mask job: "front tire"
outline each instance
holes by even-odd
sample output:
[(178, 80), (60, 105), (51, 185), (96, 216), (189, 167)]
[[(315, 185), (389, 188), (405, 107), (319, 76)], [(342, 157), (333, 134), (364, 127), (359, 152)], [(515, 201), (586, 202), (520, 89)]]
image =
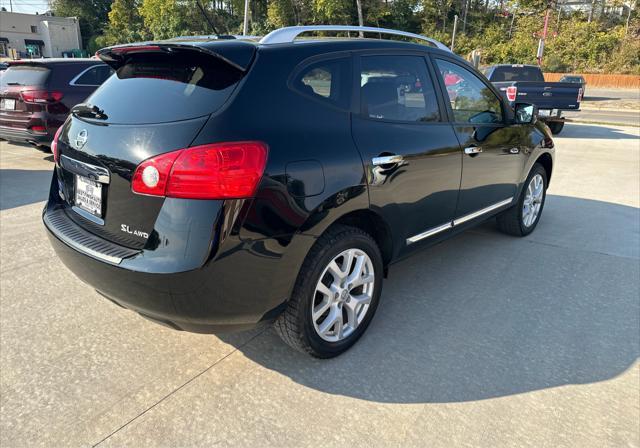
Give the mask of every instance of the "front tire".
[(546, 191), (548, 183), (546, 171), (541, 164), (536, 163), (532, 168), (525, 182), (517, 204), (497, 216), (498, 229), (504, 233), (515, 236), (525, 236), (530, 234), (534, 230), (538, 223), (541, 216), (546, 198)]
[(329, 358), (337, 356), (351, 347), (362, 335), (371, 321), (378, 305), (382, 286), (383, 264), (381, 253), (376, 243), (370, 235), (357, 228), (340, 225), (331, 228), (317, 240), (307, 256), (300, 271), (291, 297), (284, 312), (279, 316), (274, 324), (275, 330), (286, 343), (295, 349), (319, 358)]

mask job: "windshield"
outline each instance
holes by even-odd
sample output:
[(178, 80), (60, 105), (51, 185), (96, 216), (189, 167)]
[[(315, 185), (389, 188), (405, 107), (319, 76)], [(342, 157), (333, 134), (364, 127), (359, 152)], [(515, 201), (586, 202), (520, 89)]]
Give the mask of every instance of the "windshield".
[(0, 78), (0, 85), (5, 86), (10, 86), (14, 85), (19, 86), (41, 86), (45, 85), (50, 72), (49, 68), (30, 65), (17, 65), (15, 66), (11, 66), (6, 70), (5, 70)]
[(88, 98), (86, 102), (99, 108), (106, 117), (107, 122), (121, 124), (131, 124), (158, 123), (182, 120), (203, 116), (212, 113), (221, 107), (228, 98), (242, 76), (242, 72), (219, 59), (195, 54), (191, 51), (190, 55), (176, 56), (157, 54), (139, 55), (117, 69), (115, 75), (110, 78)]

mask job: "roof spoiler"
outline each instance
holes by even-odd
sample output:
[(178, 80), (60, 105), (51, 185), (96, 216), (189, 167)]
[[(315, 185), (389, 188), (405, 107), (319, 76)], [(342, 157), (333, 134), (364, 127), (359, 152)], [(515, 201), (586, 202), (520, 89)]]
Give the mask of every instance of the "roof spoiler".
[(96, 56), (116, 70), (123, 65), (135, 54), (154, 53), (163, 53), (168, 55), (192, 52), (196, 52), (219, 60), (229, 65), (242, 72), (246, 72), (249, 64), (242, 65), (213, 50), (209, 47), (173, 42), (149, 42), (147, 43), (140, 43), (114, 46), (101, 49), (96, 52)]

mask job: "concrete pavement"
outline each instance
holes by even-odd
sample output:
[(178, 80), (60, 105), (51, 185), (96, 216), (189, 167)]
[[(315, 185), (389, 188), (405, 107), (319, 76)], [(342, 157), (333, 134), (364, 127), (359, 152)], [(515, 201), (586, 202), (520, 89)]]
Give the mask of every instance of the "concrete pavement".
[(154, 324), (107, 302), (65, 269), (50, 249), (39, 217), (50, 179), (51, 158), (33, 149), (0, 143), (0, 447), (68, 446), (374, 446), (423, 446), (640, 447), (640, 302), (640, 128), (567, 124), (557, 140), (557, 164), (542, 219), (535, 233), (523, 240), (499, 234), (491, 222), (393, 266), (384, 287), (381, 304), (368, 332), (352, 350), (337, 359), (322, 362), (289, 350), (270, 329), (217, 337), (176, 332)]

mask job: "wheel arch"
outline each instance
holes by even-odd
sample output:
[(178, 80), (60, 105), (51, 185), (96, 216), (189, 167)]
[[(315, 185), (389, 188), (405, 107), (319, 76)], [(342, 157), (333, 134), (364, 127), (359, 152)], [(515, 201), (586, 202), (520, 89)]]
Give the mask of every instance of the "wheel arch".
[(393, 239), (391, 230), (389, 225), (381, 215), (370, 209), (360, 209), (346, 213), (333, 222), (325, 231), (336, 225), (345, 225), (358, 228), (369, 234), (376, 242), (382, 254), (383, 262), (385, 267), (390, 263), (393, 257)]
[(546, 173), (547, 179), (547, 186), (551, 179), (552, 172), (553, 168), (553, 160), (551, 155), (547, 151), (538, 157), (534, 163), (540, 163), (544, 168)]

